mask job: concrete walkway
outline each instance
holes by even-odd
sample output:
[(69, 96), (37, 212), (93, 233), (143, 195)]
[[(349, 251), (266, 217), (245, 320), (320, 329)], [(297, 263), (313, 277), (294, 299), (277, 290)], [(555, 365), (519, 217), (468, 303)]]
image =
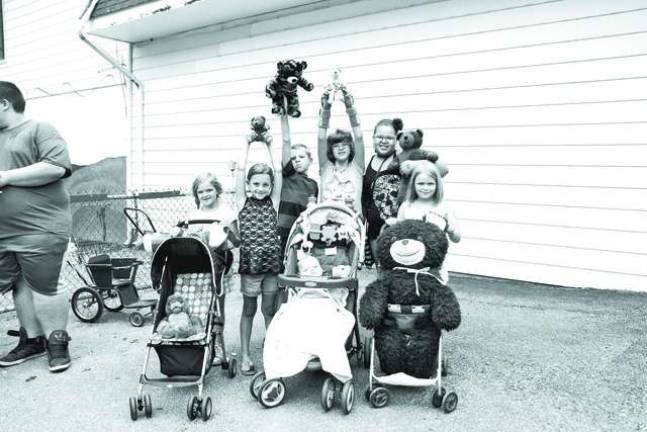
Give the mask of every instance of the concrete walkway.
[[(328, 431), (343, 430), (366, 431), (609, 431), (647, 431), (647, 294), (575, 289), (452, 275), (452, 285), (462, 306), (463, 325), (444, 340), (451, 373), (443, 383), (460, 397), (456, 411), (448, 415), (431, 407), (429, 389), (393, 388), (389, 406), (379, 410), (370, 407), (363, 396), (367, 381), (367, 370), (354, 366), (357, 395), (354, 411), (345, 417), (338, 408), (324, 414), (319, 402), (324, 373), (306, 373), (287, 379), (288, 393), (283, 405), (270, 410), (262, 408), (248, 393), (250, 377), (238, 376), (231, 381), (220, 368), (211, 369), (205, 391), (214, 401), (214, 416), (207, 424), (199, 420), (188, 422), (185, 405), (195, 389), (148, 388), (154, 408), (153, 419), (141, 418), (134, 423), (129, 419), (128, 398), (136, 394), (147, 339), (151, 330), (150, 321), (142, 328), (131, 328), (124, 313), (107, 313), (96, 325), (84, 324), (71, 317), (73, 367), (59, 376), (47, 373), (45, 357), (0, 372), (0, 429), (4, 432), (44, 430), (55, 431), (157, 430), (162, 431), (216, 430), (227, 431)], [(239, 351), (237, 330), (242, 301), (239, 293), (228, 295), (226, 339), (233, 351)], [(3, 334), (16, 325), (12, 314), (0, 315), (0, 353), (10, 350), (16, 340)], [(252, 337), (258, 362), (263, 332), (260, 314)], [(374, 276), (371, 271), (363, 271), (360, 280), (363, 287)]]

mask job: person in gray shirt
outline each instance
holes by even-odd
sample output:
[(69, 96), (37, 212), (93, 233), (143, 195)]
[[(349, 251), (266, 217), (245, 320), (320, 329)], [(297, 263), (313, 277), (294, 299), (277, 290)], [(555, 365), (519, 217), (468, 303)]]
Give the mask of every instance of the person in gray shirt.
[(64, 256), (71, 233), (70, 199), (61, 179), (71, 174), (71, 164), (66, 144), (54, 127), (46, 123), (30, 120), (25, 117), (25, 100), (18, 87), (10, 82), (0, 81), (0, 222), (0, 293), (12, 292), (17, 316), (21, 326), (19, 332), (8, 332), (21, 338), (16, 347), (0, 358), (0, 367), (9, 367), (48, 354), (49, 371), (59, 372), (67, 369), (71, 364), (68, 346), (70, 338), (66, 330), (69, 304), (66, 293), (58, 290), (58, 281)]

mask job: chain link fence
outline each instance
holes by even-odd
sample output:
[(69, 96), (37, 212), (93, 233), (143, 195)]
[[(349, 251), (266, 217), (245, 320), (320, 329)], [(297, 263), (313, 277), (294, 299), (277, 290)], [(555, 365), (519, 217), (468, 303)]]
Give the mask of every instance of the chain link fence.
[[(97, 194), (73, 195), (71, 199), (71, 208), (73, 219), (72, 237), (65, 256), (59, 282), (59, 290), (67, 290), (70, 296), (75, 289), (86, 285), (91, 281), (84, 265), (89, 257), (100, 254), (109, 254), (112, 258), (131, 257), (141, 260), (144, 264), (139, 267), (136, 279), (136, 288), (143, 290), (151, 288), (150, 273), (151, 254), (144, 250), (141, 236), (136, 228), (125, 215), (124, 209), (139, 209), (147, 214), (155, 227), (150, 226), (147, 219), (140, 212), (130, 211), (134, 221), (144, 231), (167, 232), (196, 208), (193, 197), (190, 193), (174, 190), (125, 194), (119, 195)], [(0, 296), (0, 313), (13, 311), (13, 304), (11, 294)], [(234, 197), (232, 191), (227, 191), (219, 198), (234, 208)]]

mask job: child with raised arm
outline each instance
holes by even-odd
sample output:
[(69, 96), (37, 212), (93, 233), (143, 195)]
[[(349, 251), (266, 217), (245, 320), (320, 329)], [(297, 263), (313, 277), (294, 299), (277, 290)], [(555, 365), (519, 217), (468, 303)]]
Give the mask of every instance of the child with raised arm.
[[(241, 275), (241, 291), (243, 295), (243, 308), (240, 324), (241, 350), (241, 365), (240, 370), (243, 375), (251, 375), (255, 373), (255, 366), (250, 357), (250, 343), (253, 320), (257, 310), (257, 297), (261, 295), (261, 309), (267, 328), (275, 312), (275, 304), (278, 291), (277, 276), (281, 267), (281, 254), (278, 233), (277, 212), (279, 204), (283, 178), (274, 174), (270, 142), (266, 143), (272, 167), (262, 163), (253, 164), (245, 176), (252, 138), (248, 137), (242, 168), (238, 175), (236, 190), (236, 200), (239, 211), (238, 217), (241, 242), (239, 271)], [(250, 193), (247, 197), (246, 188)]]
[(312, 196), (316, 202), (318, 195), (318, 184), (307, 175), (312, 159), (311, 151), (305, 144), (291, 144), (290, 131), (287, 115), (281, 115), (282, 141), (282, 180), (281, 197), (278, 212), (278, 229), (281, 245), (281, 254), (284, 255), (288, 236), (293, 223), (306, 208)]
[(356, 212), (362, 214), (361, 203), (362, 185), (365, 166), (364, 144), (362, 132), (357, 113), (354, 107), (354, 99), (345, 87), (341, 87), (343, 99), (352, 129), (352, 133), (338, 128), (328, 136), (328, 131), (332, 105), (329, 98), (329, 91), (325, 90), (322, 96), (319, 120), (318, 149), (322, 201), (335, 201), (346, 203)]
[[(441, 175), (434, 163), (425, 161), (425, 163), (417, 163), (412, 170), (405, 200), (399, 207), (397, 218), (398, 221), (410, 219), (422, 220), (435, 225), (445, 232), (450, 240), (455, 243), (461, 241), (461, 234), (457, 219), (453, 213), (443, 201), (444, 193)], [(448, 280), (448, 272), (444, 265), (439, 269), (440, 277), (445, 284)]]

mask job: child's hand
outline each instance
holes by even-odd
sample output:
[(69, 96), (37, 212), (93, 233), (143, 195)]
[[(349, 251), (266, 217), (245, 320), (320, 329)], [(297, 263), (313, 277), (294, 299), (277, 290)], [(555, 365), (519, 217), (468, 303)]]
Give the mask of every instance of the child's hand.
[(171, 238), (172, 237), (178, 237), (182, 235), (183, 233), (183, 229), (178, 227), (173, 227), (170, 231)]
[(390, 226), (396, 224), (397, 222), (397, 218), (393, 217), (391, 217), (386, 219), (385, 224)]
[(332, 105), (330, 101), (330, 90), (329, 88), (325, 88), (323, 94), (322, 92), (321, 101), (321, 107), (324, 109), (328, 110), (330, 109)]
[(340, 85), (340, 91), (341, 91), (346, 108), (352, 108), (354, 104), (354, 99), (352, 95), (349, 92), (346, 86), (344, 85)]

